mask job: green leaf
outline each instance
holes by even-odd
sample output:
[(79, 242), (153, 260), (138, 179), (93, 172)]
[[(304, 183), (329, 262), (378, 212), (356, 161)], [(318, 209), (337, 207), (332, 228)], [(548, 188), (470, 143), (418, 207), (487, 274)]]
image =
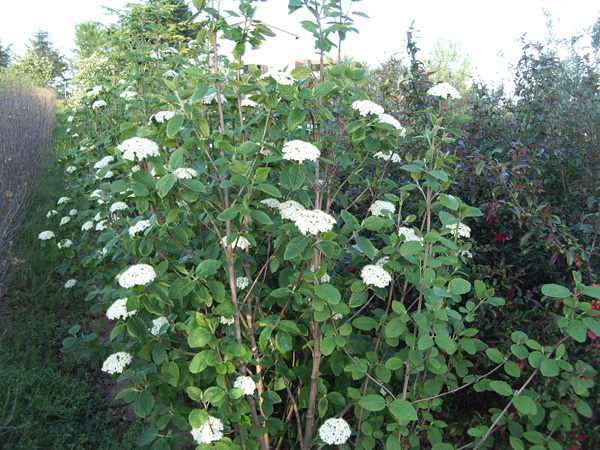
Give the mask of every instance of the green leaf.
[(152, 410), (154, 406), (154, 398), (152, 394), (148, 391), (144, 390), (135, 398), (134, 403), (134, 411), (139, 417), (143, 418), (147, 416)]
[(370, 260), (374, 259), (377, 251), (369, 239), (360, 236), (355, 239), (358, 247)]
[(359, 230), (362, 228), (361, 227), (357, 219), (350, 213), (345, 210), (341, 210), (341, 216), (347, 226), (353, 230)]
[(336, 84), (332, 81), (324, 81), (320, 83), (314, 88), (314, 95), (317, 96), (324, 96), (331, 92), (332, 90), (336, 88)]
[(461, 278), (453, 278), (448, 285), (448, 292), (454, 294), (458, 295), (462, 295), (468, 293), (471, 289), (471, 283), (468, 281)]
[(172, 188), (177, 180), (174, 174), (169, 173), (165, 175), (157, 182), (156, 187), (158, 191), (158, 195), (162, 198), (165, 197)]
[(335, 338), (333, 337), (325, 337), (321, 342), (320, 349), (321, 347), (321, 351), (324, 356), (328, 356), (333, 353), (336, 347)]
[(206, 259), (200, 263), (196, 269), (196, 273), (198, 277), (206, 277), (215, 274), (221, 266), (222, 264), (220, 261), (212, 259)]
[(162, 366), (162, 370), (161, 371), (163, 376), (167, 382), (173, 386), (177, 387), (179, 382), (180, 372), (177, 363), (170, 361)]
[(596, 299), (600, 299), (600, 286), (585, 286), (582, 290), (582, 294), (583, 294)]
[(148, 328), (144, 320), (139, 317), (130, 317), (127, 321), (127, 329), (129, 334), (133, 337), (141, 341), (144, 341), (148, 333)]
[(209, 343), (212, 338), (212, 334), (210, 332), (207, 328), (194, 328), (188, 335), (188, 343), (191, 348), (197, 348), (202, 347)]
[(547, 296), (550, 297), (562, 299), (567, 298), (571, 296), (571, 291), (565, 287), (555, 284), (547, 284), (541, 287), (542, 293)]
[(417, 241), (409, 241), (403, 243), (400, 248), (400, 252), (403, 257), (406, 257), (414, 255), (420, 252), (422, 248), (422, 246), (421, 242)]
[(364, 220), (363, 226), (367, 229), (371, 231), (377, 231), (382, 228), (385, 224), (386, 223), (386, 219), (376, 216), (371, 216)]
[(559, 368), (558, 364), (555, 360), (551, 359), (544, 359), (543, 361), (542, 359), (540, 366), (540, 370), (543, 376), (549, 377), (553, 377), (558, 375), (559, 373)]
[(253, 209), (252, 211), (251, 209), (251, 216), (260, 223), (264, 225), (269, 225), (273, 223), (269, 216), (265, 213), (262, 211)]
[(304, 109), (296, 108), (292, 108), (288, 116), (288, 120), (287, 122), (288, 126), (288, 130), (291, 131), (295, 130), (305, 119), (306, 113)]
[(183, 148), (178, 148), (178, 149), (174, 151), (171, 155), (169, 159), (169, 167), (171, 170), (175, 170), (179, 168), (183, 165), (183, 161), (184, 157)]
[(379, 411), (383, 410), (386, 406), (386, 402), (384, 398), (380, 395), (374, 394), (368, 394), (359, 400), (358, 404), (362, 407), (369, 411)]
[(181, 299), (190, 293), (194, 289), (196, 282), (187, 278), (178, 278), (173, 282), (169, 288), (169, 298), (176, 300), (177, 299)]
[(263, 184), (265, 183), (258, 185), (257, 188), (258, 189), (276, 198), (280, 198), (283, 196), (282, 195), (278, 189), (274, 186), (269, 184)]
[(310, 241), (310, 236), (306, 236), (302, 235), (303, 236), (298, 236), (294, 238), (287, 244), (284, 255), (284, 260), (289, 260), (294, 258), (302, 253), (307, 247)]
[(513, 389), (507, 383), (503, 381), (494, 380), (489, 383), (490, 388), (499, 394), (503, 396), (509, 396), (513, 395)]
[(333, 285), (325, 283), (325, 284), (315, 286), (315, 294), (319, 297), (331, 304), (337, 304), (341, 299), (341, 295), (339, 291)]
[(170, 139), (173, 139), (177, 134), (182, 127), (184, 119), (185, 118), (181, 115), (175, 115), (168, 122), (166, 131), (167, 135)]
[(240, 211), (240, 207), (238, 206), (233, 206), (221, 212), (217, 217), (217, 219), (224, 222), (233, 220), (238, 215)]
[(531, 414), (535, 414), (537, 410), (537, 405), (530, 397), (523, 393), (513, 399), (513, 403), (521, 415)]
[(587, 328), (585, 324), (582, 320), (574, 319), (569, 322), (567, 326), (567, 333), (575, 340), (582, 343), (586, 340)]
[(292, 338), (288, 333), (282, 331), (278, 331), (276, 335), (275, 341), (275, 345), (278, 350), (282, 353), (286, 353), (291, 351), (293, 347)]
[(389, 321), (386, 325), (384, 329), (386, 337), (391, 338), (395, 338), (401, 336), (405, 332), (407, 328), (405, 322), (402, 321), (400, 317), (395, 317)]
[(360, 316), (355, 319), (352, 323), (353, 326), (358, 329), (364, 331), (368, 331), (373, 329), (377, 326), (378, 322), (374, 319), (370, 317), (364, 316)]
[(409, 402), (405, 400), (399, 399), (395, 399), (389, 407), (390, 412), (397, 418), (401, 425), (407, 425), (410, 421), (419, 419), (417, 413), (413, 405)]
[(440, 203), (447, 208), (453, 210), (457, 210), (459, 206), (459, 204), (457, 200), (452, 196), (444, 194), (440, 194), (439, 197)]
[(310, 69), (306, 66), (298, 66), (292, 70), (290, 74), (295, 80), (300, 81), (306, 79), (310, 74)]
[(141, 446), (149, 445), (158, 435), (158, 432), (156, 428), (152, 427), (145, 429), (143, 433), (139, 436), (137, 437), (135, 441), (136, 445)]
[(498, 364), (502, 362), (504, 359), (504, 357), (500, 351), (494, 348), (488, 348), (485, 352), (489, 359), (493, 362)]
[(298, 190), (303, 185), (306, 178), (306, 170), (304, 165), (300, 164), (295, 164), (286, 168), (287, 169), (288, 179), (289, 184), (292, 190)]

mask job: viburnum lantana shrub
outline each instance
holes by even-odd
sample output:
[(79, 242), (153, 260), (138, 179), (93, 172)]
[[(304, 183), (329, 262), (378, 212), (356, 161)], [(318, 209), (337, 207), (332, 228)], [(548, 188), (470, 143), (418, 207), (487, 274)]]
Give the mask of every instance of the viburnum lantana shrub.
[[(62, 157), (71, 186), (48, 219), (56, 235), (44, 234), (44, 246), (69, 238), (73, 245), (56, 249), (70, 257), (69, 277), (88, 275), (70, 287), (82, 290), (110, 331), (102, 339), (75, 326), (64, 342), (65, 352), (83, 347), (106, 374), (130, 383), (119, 395), (149, 424), (137, 444), (163, 450), (185, 442), (207, 449), (318, 448), (325, 445), (364, 449), (432, 447), (439, 450), (470, 444), (475, 448), (489, 448), (508, 422), (513, 446), (533, 439), (552, 444), (554, 431), (567, 432), (578, 416), (572, 414), (549, 432), (538, 419), (550, 400), (527, 388), (536, 375), (565, 378), (575, 369), (566, 360), (565, 343), (542, 347), (521, 331), (512, 334), (516, 351), (503, 354), (478, 338), (475, 319), (505, 303), (480, 280), (468, 280), (472, 242), (469, 233), (482, 213), (448, 192), (456, 179), (456, 157), (446, 150), (467, 118), (449, 108), (453, 90), (446, 86), (421, 93), (437, 108), (421, 111), (421, 120), (407, 130), (398, 114), (371, 101), (360, 87), (367, 73), (357, 62), (328, 62), (324, 56), (333, 46), (332, 33), (353, 31), (341, 1), (290, 1), (290, 9), (306, 8), (315, 18), (302, 24), (315, 35), (321, 63), (267, 74), (243, 61), (246, 46), (257, 45), (271, 32), (253, 18), (255, 7), (241, 0), (235, 26), (229, 26), (219, 10), (196, 1), (204, 27), (196, 39), (174, 48), (160, 47), (158, 23), (122, 19), (133, 33), (116, 32), (106, 59), (114, 78), (98, 85), (87, 79), (89, 90), (73, 113), (73, 131), (80, 135), (75, 146)], [(454, 434), (449, 400), (462, 392), (484, 393), (501, 401), (505, 410), (468, 411), (469, 433)], [(600, 332), (585, 302), (575, 299), (559, 323), (576, 340), (588, 328)], [(570, 394), (579, 414), (585, 415), (587, 383)], [(218, 44), (223, 37), (234, 42), (233, 55), (221, 55)], [(527, 359), (531, 350), (529, 379), (522, 377), (516, 358)], [(562, 287), (549, 287), (546, 296), (566, 298)], [(594, 369), (578, 361), (577, 371), (590, 375)], [(596, 290), (585, 288), (581, 293), (597, 295)], [(76, 215), (64, 213), (77, 206)]]

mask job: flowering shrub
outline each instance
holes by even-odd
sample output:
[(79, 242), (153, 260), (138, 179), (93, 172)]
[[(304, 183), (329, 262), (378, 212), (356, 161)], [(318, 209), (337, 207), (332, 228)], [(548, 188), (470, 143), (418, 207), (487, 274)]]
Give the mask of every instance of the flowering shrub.
[[(538, 376), (576, 380), (569, 394), (581, 416), (590, 411), (584, 398), (591, 384), (577, 382), (573, 371), (593, 375), (593, 368), (580, 361), (567, 361), (566, 344), (589, 331), (600, 333), (592, 311), (583, 300), (565, 300), (566, 313), (555, 320), (565, 337), (556, 343), (540, 344), (518, 329), (511, 334), (514, 345), (504, 354), (479, 338), (475, 322), (506, 302), (470, 272), (471, 228), (483, 213), (452, 194), (457, 158), (446, 149), (468, 118), (453, 111), (439, 92), (428, 100), (436, 109), (424, 109), (403, 127), (397, 110), (388, 110), (370, 100), (360, 87), (366, 72), (357, 62), (323, 63), (333, 30), (352, 31), (340, 1), (305, 3), (316, 19), (302, 24), (315, 35), (322, 62), (313, 72), (305, 66), (264, 78), (260, 69), (242, 64), (246, 45), (257, 45), (271, 32), (253, 19), (254, 7), (242, 0), (238, 11), (249, 33), (228, 25), (219, 11), (195, 1), (205, 19), (203, 32), (174, 51), (157, 49), (152, 41), (126, 43), (136, 52), (108, 53), (108, 62), (124, 80), (88, 80), (88, 86), (107, 83), (72, 113), (81, 137), (64, 157), (64, 166), (84, 169), (70, 173), (78, 214), (55, 233), (77, 245), (79, 270), (88, 272), (87, 301), (96, 301), (90, 311), (107, 314), (112, 328), (106, 341), (75, 332), (64, 341), (65, 352), (84, 347), (115, 379), (130, 381), (119, 396), (150, 424), (137, 443), (163, 449), (185, 441), (220, 449), (315, 448), (328, 444), (362, 449), (431, 447), (443, 450), (471, 444), (475, 448), (489, 448), (508, 422), (511, 434), (500, 441), (524, 449), (522, 438), (556, 444), (553, 432), (567, 433), (579, 416), (560, 417), (549, 432), (541, 426), (545, 408), (560, 412), (563, 405), (546, 405), (550, 400), (528, 386)], [(465, 434), (450, 430), (452, 398), (464, 393), (483, 393), (503, 405), (471, 413)], [(235, 42), (233, 56), (220, 57), (217, 43), (220, 35)], [(61, 213), (73, 206), (64, 202), (48, 220), (58, 230)], [(562, 288), (552, 285), (544, 290), (546, 297), (567, 299)], [(120, 101), (124, 88), (139, 93), (123, 107)], [(600, 297), (595, 288), (577, 286), (582, 295)], [(526, 359), (530, 371), (524, 380), (519, 363)], [(103, 95), (107, 108), (89, 108)], [(161, 77), (166, 70), (176, 71), (178, 76)], [(291, 0), (291, 10), (303, 6)], [(146, 27), (143, 16), (135, 26)]]

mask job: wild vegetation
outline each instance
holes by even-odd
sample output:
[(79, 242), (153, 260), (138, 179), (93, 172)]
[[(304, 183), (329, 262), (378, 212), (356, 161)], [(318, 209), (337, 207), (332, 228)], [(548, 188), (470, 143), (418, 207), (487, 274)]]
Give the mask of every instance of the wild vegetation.
[[(57, 149), (57, 165), (66, 184), (35, 231), (48, 259), (30, 276), (52, 276), (62, 292), (45, 305), (56, 320), (45, 328), (64, 337), (56, 380), (75, 386), (58, 404), (74, 403), (47, 420), (69, 430), (61, 442), (77, 439), (78, 448), (130, 448), (133, 433), (138, 446), (156, 449), (191, 448), (241, 449), (338, 448), (376, 449), (591, 448), (600, 441), (598, 374), (600, 322), (598, 163), (598, 33), (592, 35), (592, 53), (582, 57), (571, 41), (560, 55), (557, 42), (527, 46), (515, 73), (516, 95), (475, 85), (458, 90), (434, 77), (420, 60), (416, 42), (409, 36), (406, 56), (371, 72), (354, 60), (332, 61), (327, 56), (354, 27), (342, 0), (289, 0), (290, 13), (305, 7), (315, 18), (302, 24), (314, 37), (321, 64), (268, 73), (243, 63), (245, 51), (273, 34), (254, 18), (255, 4), (241, 0), (237, 13), (220, 11), (215, 3), (198, 0), (194, 39), (177, 29), (172, 2), (153, 1), (119, 12), (120, 22), (103, 30), (101, 45), (80, 55), (74, 93), (69, 99), (64, 142)], [(74, 366), (103, 387), (111, 375), (121, 386), (116, 398), (128, 403), (144, 424), (119, 443), (98, 392), (88, 397), (94, 415), (80, 408), (90, 384), (78, 384)], [(12, 429), (12, 449), (34, 436)], [(233, 40), (233, 55), (221, 55), (219, 40)], [(40, 349), (47, 335), (21, 344)], [(77, 421), (66, 421), (65, 411), (79, 411)], [(94, 424), (104, 424), (99, 433), (90, 432)], [(88, 308), (94, 320), (80, 313)]]

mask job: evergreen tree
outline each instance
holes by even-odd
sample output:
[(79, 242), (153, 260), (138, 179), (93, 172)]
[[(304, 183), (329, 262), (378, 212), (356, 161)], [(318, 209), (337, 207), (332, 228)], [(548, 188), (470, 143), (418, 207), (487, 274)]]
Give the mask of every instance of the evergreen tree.
[(5, 46), (0, 45), (0, 69), (6, 69), (10, 64), (12, 56), (11, 47), (11, 45)]

